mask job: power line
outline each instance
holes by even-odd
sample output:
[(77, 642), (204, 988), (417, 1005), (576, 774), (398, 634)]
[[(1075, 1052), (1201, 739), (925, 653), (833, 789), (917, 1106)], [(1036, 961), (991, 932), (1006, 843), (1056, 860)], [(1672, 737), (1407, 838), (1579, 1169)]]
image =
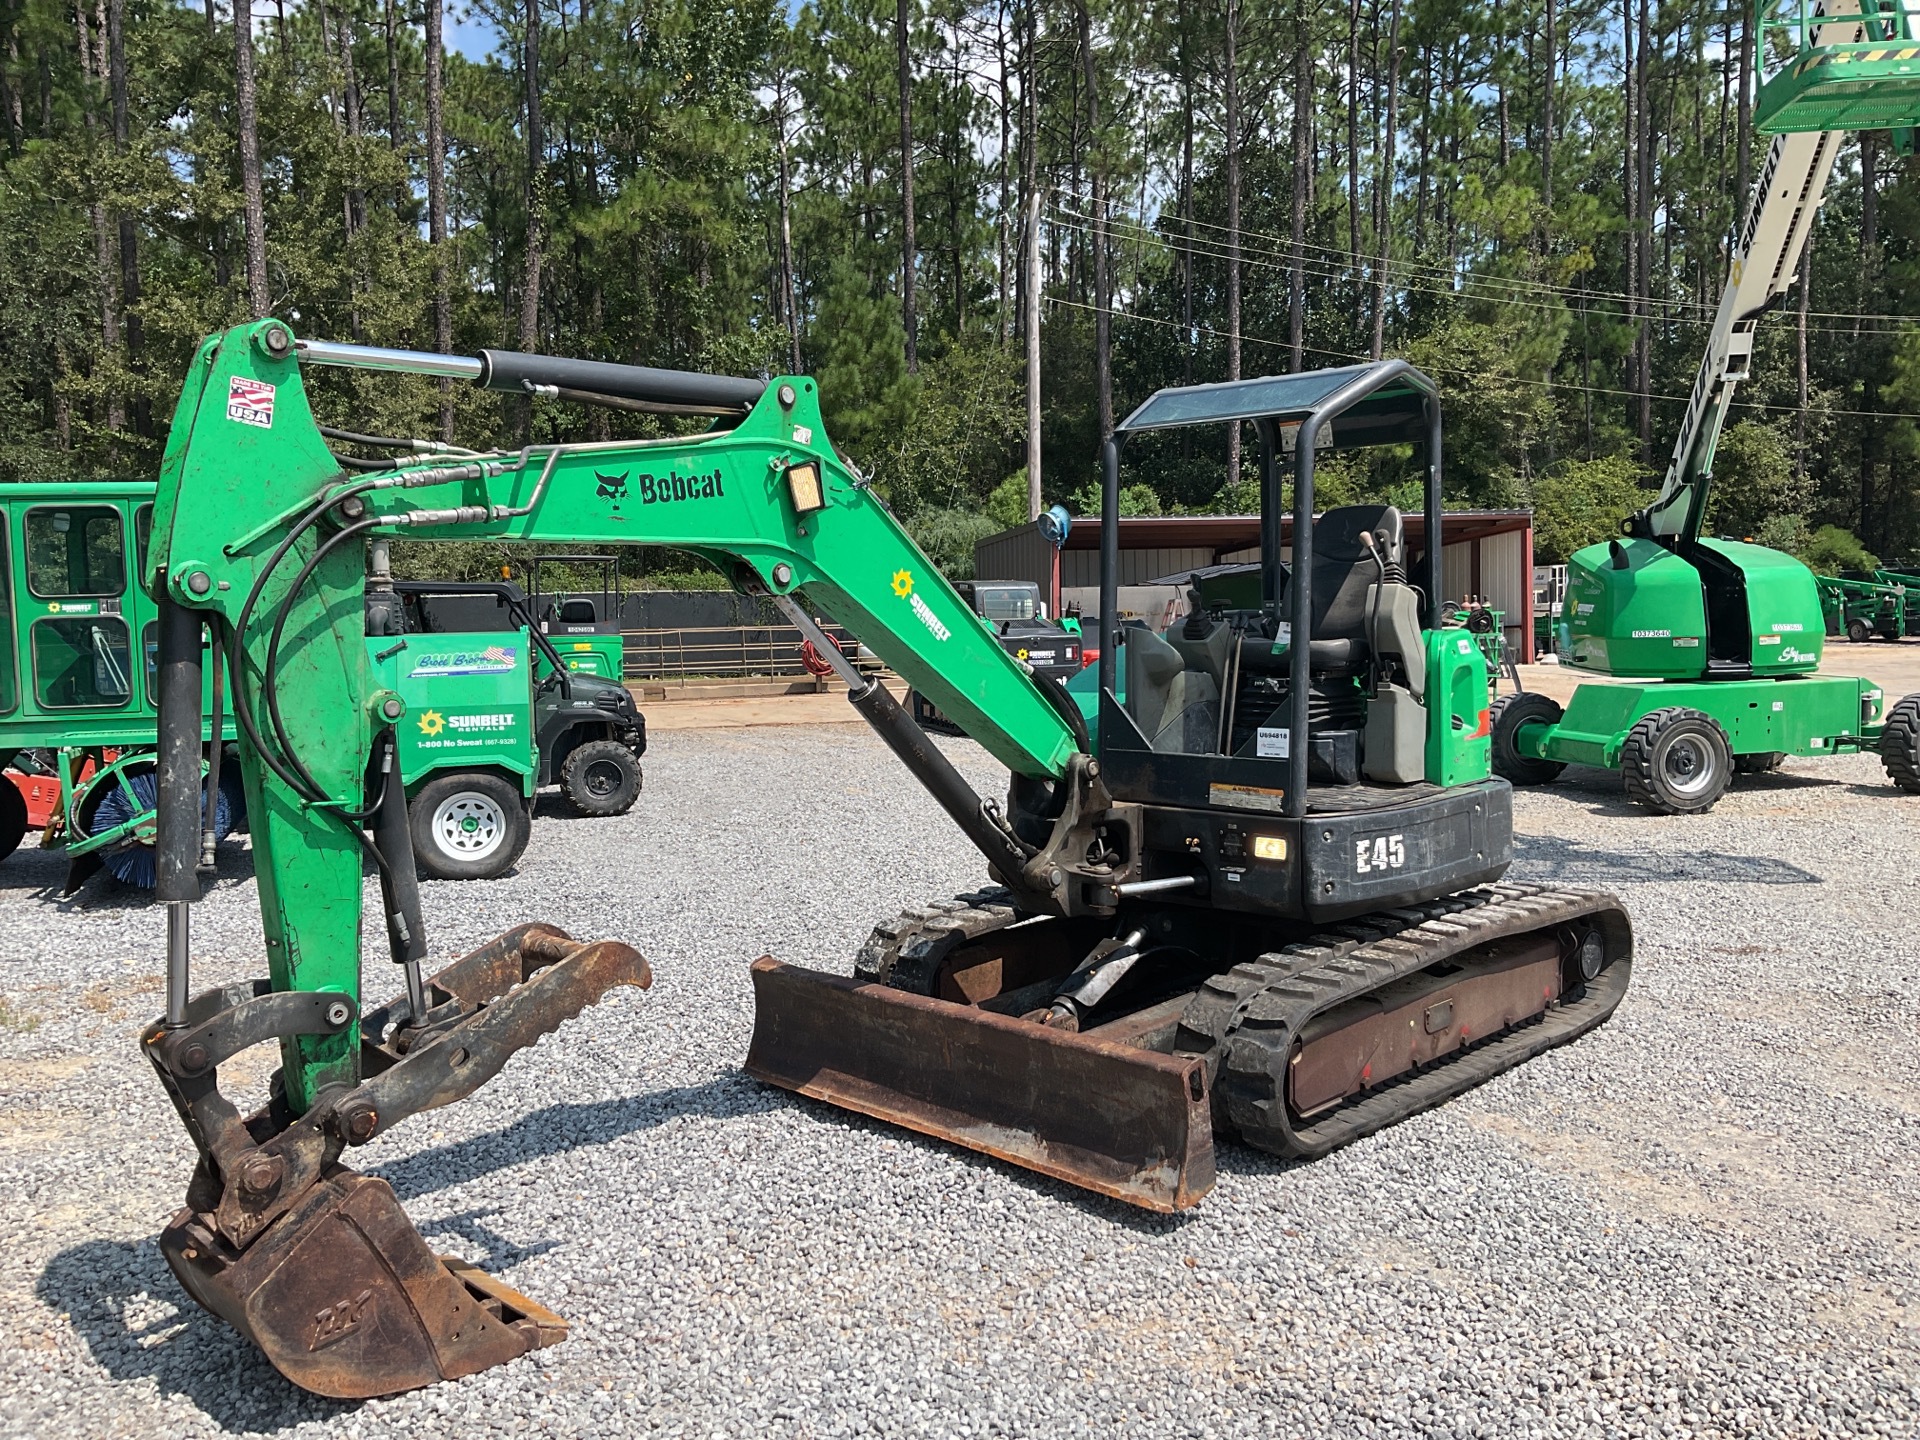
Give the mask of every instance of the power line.
[[(1570, 393), (1638, 398), (1637, 392), (1604, 387), (1538, 380), (1496, 372), (1472, 371), (1446, 366), (1431, 366), (1441, 373), (1473, 379), (1493, 379), (1515, 384)], [(1183, 322), (1118, 310), (1108, 311), (1114, 320), (1161, 326), (1187, 332), (1190, 328)], [(1871, 412), (1833, 409), (1820, 412), (1837, 417), (1876, 419), (1920, 418), (1903, 411)], [(1304, 346), (1316, 354), (1344, 360), (1370, 362), (1373, 357), (1317, 345)], [(1766, 405), (1760, 402), (1735, 400), (1735, 407), (1785, 414), (1798, 414), (1798, 407)], [(1097, 306), (1053, 296), (1045, 296), (1046, 304), (1093, 313), (1097, 312)], [(1241, 343), (1290, 350), (1289, 342), (1242, 334)], [(1224, 339), (1230, 338), (1226, 332), (1195, 323), (1191, 331)], [(1686, 397), (1667, 394), (1651, 394), (1651, 400), (1684, 404)]]
[[(1483, 293), (1476, 288), (1442, 288), (1396, 279), (1390, 287), (1400, 292), (1430, 295), (1442, 298), (1516, 307), (1551, 313), (1578, 313), (1582, 311), (1547, 302)], [(1137, 238), (1167, 250), (1193, 255), (1197, 258), (1227, 261), (1232, 257), (1218, 250), (1199, 248), (1146, 230)], [(1315, 279), (1333, 281), (1347, 280), (1352, 272), (1344, 265), (1313, 258), (1302, 258), (1303, 272)], [(1258, 269), (1291, 272), (1291, 260), (1268, 260), (1241, 254), (1240, 264)], [(1053, 222), (1065, 229), (1086, 233), (1089, 225), (1070, 212), (1058, 211)], [(1853, 337), (1852, 330), (1835, 326), (1809, 326), (1809, 333)], [(1688, 317), (1665, 322), (1709, 329), (1711, 321)], [(1867, 317), (1861, 319), (1920, 321), (1920, 317)], [(1482, 277), (1473, 277), (1473, 284), (1489, 283)]]
[[(1635, 297), (1623, 292), (1557, 285), (1550, 282), (1523, 278), (1475, 275), (1475, 283), (1587, 301), (1608, 300), (1675, 310), (1689, 310), (1716, 316), (1719, 302), (1700, 302), (1675, 298)], [(1389, 273), (1421, 275), (1453, 284), (1459, 276), (1453, 268), (1413, 259), (1395, 259), (1389, 255), (1386, 262)], [(1240, 237), (1243, 248), (1249, 240), (1266, 242), (1271, 248), (1263, 253), (1290, 264), (1291, 238), (1241, 228)], [(1809, 318), (1872, 322), (1913, 322), (1920, 317), (1849, 312), (1809, 312)], [(1349, 269), (1349, 251), (1320, 245), (1303, 240), (1302, 249), (1334, 258), (1343, 272)], [(1229, 227), (1181, 216), (1182, 223), (1191, 223), (1194, 228), (1231, 236)], [(1146, 235), (1166, 243), (1155, 227), (1132, 217), (1123, 217), (1123, 223), (1136, 227)], [(1069, 210), (1055, 201), (1062, 214), (1090, 222), (1092, 217)], [(1081, 197), (1056, 188), (1053, 194), (1079, 201)], [(1195, 251), (1228, 259), (1221, 251)], [(1251, 263), (1243, 250), (1242, 263)], [(1379, 257), (1365, 257), (1370, 265)]]

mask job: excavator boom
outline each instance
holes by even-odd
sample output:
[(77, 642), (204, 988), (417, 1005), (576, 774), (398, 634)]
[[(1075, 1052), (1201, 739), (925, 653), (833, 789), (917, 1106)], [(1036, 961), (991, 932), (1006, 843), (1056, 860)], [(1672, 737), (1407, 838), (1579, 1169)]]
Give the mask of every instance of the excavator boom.
[[(1085, 797), (1091, 788), (1078, 713), (1002, 648), (827, 439), (813, 382), (801, 376), (762, 382), (487, 351), (479, 360), (297, 342), (284, 323), (268, 319), (208, 339), (196, 356), (175, 415), (158, 488), (147, 583), (160, 608), (159, 898), (168, 904), (168, 1005), (142, 1042), (201, 1154), (193, 1184), (162, 1245), (187, 1290), (250, 1336), (296, 1382), (330, 1396), (376, 1395), (483, 1368), (564, 1335), (564, 1322), (469, 1267), (431, 1255), (384, 1184), (345, 1168), (340, 1157), (410, 1114), (464, 1097), (526, 1047), (617, 987), (649, 984), (646, 961), (619, 941), (577, 944), (550, 926), (521, 926), (432, 977), (393, 737), (395, 726), (428, 722), (377, 683), (364, 640), (366, 591), (390, 584), (380, 540), (398, 537), (676, 545), (711, 559), (745, 591), (769, 597), (836, 663), (842, 659), (813, 619), (822, 611), (845, 624), (1029, 783)], [(343, 469), (314, 422), (302, 380), (303, 363), (456, 375), (476, 382), (718, 419), (705, 433), (654, 440), (418, 454), (390, 470)], [(193, 993), (190, 980), (200, 802), (203, 667), (225, 667), (252, 823), (268, 975), (252, 987)], [(971, 789), (882, 686), (845, 668), (854, 702), (979, 847), (995, 872), (1040, 911), (1068, 906), (1085, 863), (1060, 866)], [(404, 982), (391, 1002), (368, 1010), (362, 1000), (361, 873), (367, 859), (379, 870), (388, 948)], [(277, 1041), (283, 1058), (270, 1107), (245, 1117), (219, 1092), (218, 1066), (241, 1048)]]

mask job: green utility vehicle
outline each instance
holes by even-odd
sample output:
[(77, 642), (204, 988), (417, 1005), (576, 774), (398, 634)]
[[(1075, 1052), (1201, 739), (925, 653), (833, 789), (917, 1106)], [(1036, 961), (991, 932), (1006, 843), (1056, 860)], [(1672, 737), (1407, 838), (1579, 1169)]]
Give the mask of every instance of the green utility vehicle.
[[(69, 894), (101, 869), (137, 889), (153, 886), (156, 705), (156, 607), (137, 583), (152, 525), (154, 483), (115, 481), (8, 485), (0, 489), (0, 750), (10, 783), (0, 784), (0, 859), (11, 853), (37, 824), (47, 846), (64, 845), (70, 862), (64, 888)], [(525, 600), (514, 587), (395, 582), (392, 605), (392, 623), (368, 619), (373, 667), (410, 707), (397, 731), (402, 772), (414, 807), (416, 859), (435, 878), (491, 878), (510, 867), (526, 847), (534, 790), (555, 783), (582, 815), (616, 815), (632, 807), (640, 787), (646, 727), (626, 687), (571, 669), (558, 649), (534, 631)], [(211, 868), (214, 844), (245, 823), (246, 806), (237, 766), (214, 764), (210, 719), (202, 743), (215, 800), (202, 863)], [(460, 591), (505, 608), (505, 623), (428, 649), (426, 636), (447, 627), (432, 603)], [(208, 657), (205, 714), (214, 714), (217, 665)], [(235, 739), (232, 719), (223, 717), (223, 739)]]
[[(536, 556), (529, 571), (531, 613), (537, 617), (539, 631), (548, 637), (569, 671), (618, 681), (624, 678), (624, 642), (620, 622), (620, 560), (618, 554), (551, 554)], [(597, 595), (574, 593), (553, 594), (542, 589), (554, 566), (592, 569), (597, 575)], [(536, 678), (542, 678), (541, 657), (536, 657)]]
[[(30, 828), (42, 828), (46, 847), (64, 845), (70, 862), (65, 887), (69, 893), (102, 868), (135, 886), (153, 885), (156, 607), (137, 582), (151, 532), (155, 486), (150, 482), (53, 482), (0, 486), (0, 749), (12, 782), (0, 784), (0, 859), (14, 852)], [(244, 805), (237, 768), (229, 766), (213, 783), (217, 794), (202, 863), (212, 865), (212, 845), (243, 821)], [(214, 714), (210, 666), (206, 714)], [(213, 721), (201, 733), (209, 755)], [(230, 719), (220, 725), (227, 740), (234, 737)]]
[(368, 590), (368, 643), (376, 677), (404, 701), (408, 717), (395, 727), (396, 751), (407, 793), (416, 860), (424, 872), (441, 879), (485, 879), (505, 872), (526, 848), (533, 796), (541, 786), (558, 785), (576, 813), (607, 818), (630, 810), (641, 790), (645, 721), (625, 685), (568, 664), (570, 657), (534, 624), (526, 598), (513, 584), (392, 580)]
[(1914, 11), (1798, 7), (1760, 13), (1760, 54), (1781, 61), (1756, 100), (1755, 126), (1773, 135), (1665, 479), (1657, 499), (1625, 521), (1622, 536), (1574, 554), (1558, 632), (1561, 663), (1633, 682), (1580, 685), (1566, 709), (1537, 692), (1502, 696), (1492, 712), (1494, 767), (1514, 783), (1549, 783), (1571, 762), (1621, 769), (1630, 798), (1662, 814), (1702, 812), (1719, 800), (1736, 772), (1770, 770), (1788, 757), (1876, 751), (1890, 780), (1903, 791), (1920, 794), (1920, 695), (1909, 695), (1882, 714), (1883, 692), (1868, 679), (1818, 675), (1826, 628), (1814, 576), (1799, 560), (1760, 546), (1702, 536), (1716, 445), (1738, 384), (1747, 374), (1758, 320), (1792, 285), (1842, 139), (1848, 131), (1908, 127), (1920, 121), (1920, 68), (1901, 60), (1914, 36)]

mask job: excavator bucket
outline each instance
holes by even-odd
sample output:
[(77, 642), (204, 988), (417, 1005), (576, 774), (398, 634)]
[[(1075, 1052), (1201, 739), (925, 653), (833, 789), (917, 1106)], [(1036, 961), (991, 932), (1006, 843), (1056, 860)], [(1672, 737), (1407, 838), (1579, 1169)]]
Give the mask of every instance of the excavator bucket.
[(264, 985), (206, 992), (191, 1003), (186, 1027), (150, 1026), (144, 1044), (203, 1153), (187, 1201), (161, 1236), (161, 1249), (187, 1293), (256, 1344), (278, 1371), (306, 1390), (343, 1400), (382, 1396), (481, 1371), (566, 1338), (564, 1319), (458, 1258), (434, 1254), (416, 1230), (387, 1182), (337, 1163), (344, 1146), (362, 1144), (407, 1116), (464, 1098), (498, 1071), (508, 1059), (620, 985), (648, 986), (652, 977), (642, 956), (616, 941), (577, 943), (549, 926), (522, 926), (448, 967), (425, 982), (426, 1016), (414, 1025), (404, 1000), (363, 1017), (362, 1082), (277, 1129), (272, 1107), (243, 1121), (217, 1090), (217, 1065), (243, 1047), (285, 1034), (344, 1029), (354, 1018), (340, 995), (269, 991)]
[(745, 1069), (760, 1080), (972, 1149), (1151, 1210), (1169, 1212), (1196, 1205), (1214, 1183), (1213, 1138), (1205, 1061), (1182, 1059), (1106, 1038), (1049, 1028), (977, 1008), (788, 965), (763, 956), (752, 968), (757, 1020)]
[(244, 1251), (234, 1252), (190, 1210), (182, 1211), (161, 1236), (161, 1249), (188, 1294), (256, 1344), (280, 1373), (309, 1392), (345, 1400), (386, 1395), (481, 1371), (567, 1337), (566, 1321), (463, 1261), (431, 1252), (385, 1181), (339, 1167)]

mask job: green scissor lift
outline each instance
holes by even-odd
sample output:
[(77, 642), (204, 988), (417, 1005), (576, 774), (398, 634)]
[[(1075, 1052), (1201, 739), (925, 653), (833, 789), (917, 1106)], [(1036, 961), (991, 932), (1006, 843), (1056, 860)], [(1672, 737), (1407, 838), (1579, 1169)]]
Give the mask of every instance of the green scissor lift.
[(1883, 692), (1869, 680), (1818, 674), (1827, 626), (1812, 571), (1790, 556), (1754, 545), (1702, 538), (1715, 449), (1738, 383), (1747, 377), (1757, 321), (1790, 287), (1846, 132), (1889, 129), (1904, 143), (1920, 118), (1920, 0), (1761, 1), (1755, 16), (1762, 60), (1774, 67), (1755, 99), (1756, 127), (1773, 137), (1738, 239), (1722, 301), (1659, 497), (1624, 523), (1622, 537), (1581, 550), (1571, 558), (1557, 644), (1563, 665), (1631, 681), (1580, 685), (1565, 711), (1543, 694), (1517, 694), (1496, 701), (1491, 724), (1496, 769), (1515, 783), (1549, 783), (1569, 762), (1620, 769), (1631, 798), (1661, 813), (1699, 812), (1715, 803), (1737, 771), (1769, 770), (1786, 758), (1874, 750), (1898, 788), (1920, 794), (1920, 695), (1908, 696), (1883, 713)]

